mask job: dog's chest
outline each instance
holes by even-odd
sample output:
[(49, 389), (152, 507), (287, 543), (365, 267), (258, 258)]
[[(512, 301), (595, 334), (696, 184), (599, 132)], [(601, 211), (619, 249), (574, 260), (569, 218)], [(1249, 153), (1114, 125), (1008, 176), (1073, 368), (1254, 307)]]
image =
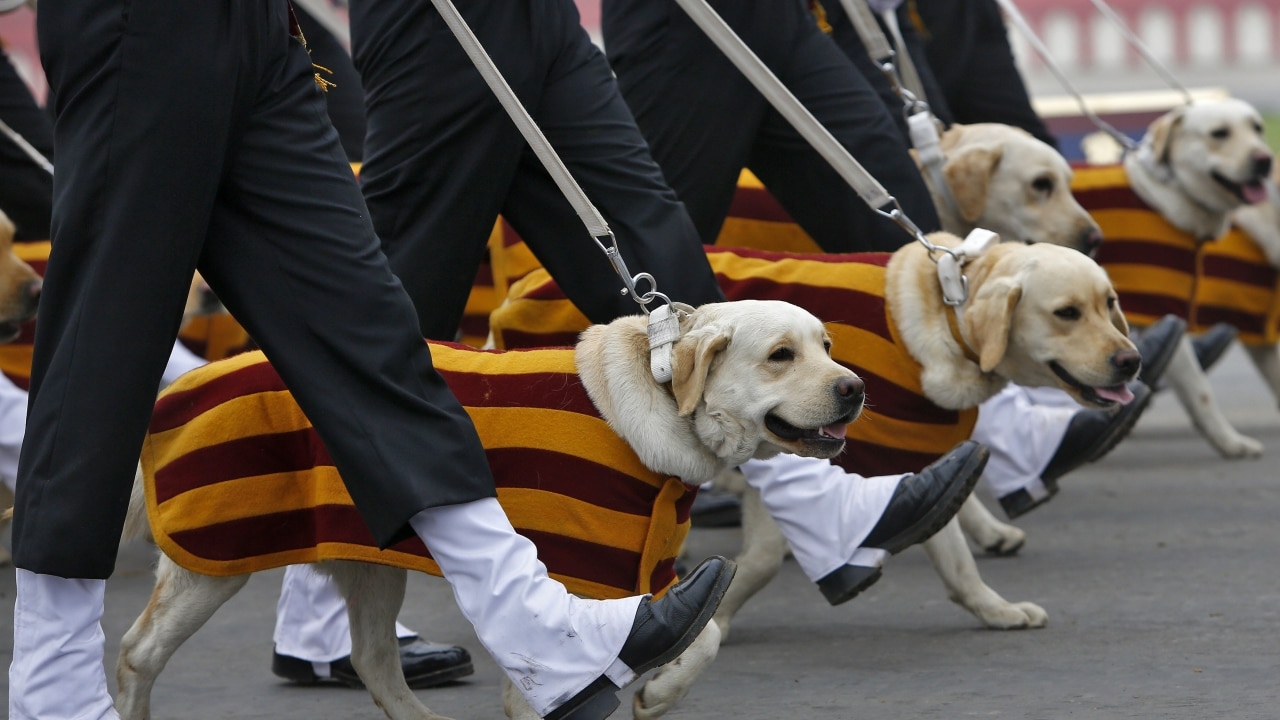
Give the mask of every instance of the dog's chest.
[[(180, 379), (157, 403), (142, 460), (150, 517), (159, 545), (181, 565), (205, 574), (226, 575), (321, 559), (366, 560), (437, 573), (428, 552), (415, 537), (381, 552), (375, 546), (319, 437), (261, 353), (250, 353), (202, 368)], [(481, 352), (464, 346), (432, 343), (433, 361), (475, 423), (498, 486), (499, 499), (518, 531), (533, 539), (548, 570), (574, 592), (593, 597), (614, 597), (661, 590), (674, 580), (674, 559), (688, 527), (691, 494), (679, 480), (650, 472), (599, 416), (574, 372), (572, 349), (508, 353)], [(428, 475), (433, 458), (423, 457), (423, 473)]]

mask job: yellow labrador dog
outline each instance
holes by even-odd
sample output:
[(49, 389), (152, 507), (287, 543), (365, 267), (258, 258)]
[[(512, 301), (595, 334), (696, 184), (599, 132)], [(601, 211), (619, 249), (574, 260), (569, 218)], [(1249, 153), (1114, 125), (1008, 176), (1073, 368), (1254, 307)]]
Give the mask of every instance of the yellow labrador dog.
[[(577, 438), (576, 445), (590, 445), (593, 452), (619, 452), (638, 459), (652, 471), (696, 485), (745, 460), (787, 452), (828, 459), (842, 451), (847, 425), (860, 414), (863, 403), (863, 383), (854, 373), (831, 359), (828, 331), (817, 318), (793, 305), (775, 301), (742, 301), (681, 309), (679, 338), (671, 348), (671, 381), (654, 380), (645, 317), (628, 317), (585, 330), (572, 355), (582, 387), (607, 425), (600, 423), (594, 437)], [(117, 709), (123, 718), (137, 720), (150, 716), (149, 692), (172, 653), (242, 586), (248, 575), (225, 577), (197, 574), (162, 554), (158, 565), (156, 589), (147, 608), (123, 638), (117, 670)], [(355, 591), (383, 602), (350, 604), (354, 664), (378, 706), (395, 720), (438, 718), (411, 693), (404, 680), (391, 630), (404, 588), (403, 568), (347, 561), (321, 562), (345, 596)], [(714, 657), (720, 636), (712, 622), (677, 662), (681, 678), (689, 683)], [(144, 526), (146, 487), (140, 470), (126, 528)], [(536, 717), (509, 684), (504, 691), (508, 713), (514, 717)], [(184, 375), (177, 392), (200, 387), (200, 373), (218, 373), (219, 362)], [(679, 698), (648, 689), (640, 695), (663, 709)], [(528, 362), (536, 354), (565, 354), (563, 349), (504, 354), (513, 362)], [(474, 351), (465, 362), (492, 363), (496, 354)], [(538, 470), (522, 466), (509, 471), (521, 475)], [(450, 379), (465, 406), (468, 396)], [(480, 425), (482, 441), (503, 441), (503, 437), (488, 438)], [(660, 684), (664, 669), (649, 684)], [(683, 695), (687, 683), (673, 689)]]
[[(1116, 284), (1131, 322), (1137, 326), (1164, 312), (1158, 308), (1173, 303), (1186, 318), (1194, 291), (1197, 258), (1204, 244), (1220, 237), (1227, 231), (1233, 210), (1266, 200), (1265, 181), (1272, 172), (1273, 154), (1264, 142), (1262, 118), (1256, 109), (1241, 100), (1201, 101), (1174, 109), (1152, 122), (1137, 151), (1126, 154), (1122, 167), (1128, 188), (1076, 188), (1080, 200), (1101, 223), (1106, 240), (1097, 256)], [(1163, 376), (1203, 435), (1223, 457), (1232, 458), (1257, 457), (1264, 451), (1261, 443), (1236, 431), (1219, 407), (1203, 370), (1199, 367), (1188, 338), (1182, 341)], [(1150, 211), (1168, 226), (1148, 232), (1140, 227), (1140, 213)], [(1090, 199), (1122, 199), (1119, 205)], [(1126, 190), (1136, 196), (1136, 201), (1123, 200)]]
[[(970, 298), (956, 310), (945, 304), (935, 262), (921, 244), (915, 242), (895, 252), (888, 265), (883, 296), (904, 348), (920, 366), (923, 395), (940, 407), (953, 410), (974, 409), (1008, 384), (1062, 388), (1085, 406), (1107, 408), (1133, 399), (1126, 385), (1138, 375), (1140, 359), (1106, 273), (1083, 253), (1056, 245), (1000, 243), (964, 265)], [(998, 548), (1004, 543), (1022, 543), (1023, 531), (998, 521), (971, 495), (954, 520), (923, 544), (951, 599), (978, 617), (987, 627), (1001, 629), (1043, 627), (1048, 620), (1044, 609), (1030, 602), (1008, 602), (982, 581), (964, 535), (969, 533), (981, 547)], [(786, 540), (760, 504), (758, 493), (730, 475), (719, 481), (743, 496), (744, 551), (736, 558), (739, 570), (714, 619), (726, 636), (735, 612), (774, 575), (786, 552)], [(960, 239), (942, 232), (928, 236), (935, 245), (957, 248)]]
[(997, 123), (980, 123), (968, 125), (955, 124), (941, 135), (940, 146), (945, 156), (941, 174), (945, 187), (939, 187), (937, 180), (930, 172), (923, 172), (944, 230), (961, 237), (979, 227), (998, 233), (1003, 241), (1029, 243), (1044, 242), (1065, 246), (1090, 255), (1095, 253), (1103, 239), (1099, 226), (1073, 196), (1070, 189), (1073, 172), (1068, 162), (1058, 151), (1019, 128)]

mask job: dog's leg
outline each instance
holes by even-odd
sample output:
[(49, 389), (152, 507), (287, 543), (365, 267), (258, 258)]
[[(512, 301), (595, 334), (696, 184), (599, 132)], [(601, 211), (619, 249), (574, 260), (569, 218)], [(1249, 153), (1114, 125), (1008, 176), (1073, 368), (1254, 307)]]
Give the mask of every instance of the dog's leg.
[(924, 548), (946, 588), (950, 599), (968, 610), (981, 620), (986, 627), (994, 629), (1042, 628), (1047, 622), (1047, 613), (1039, 606), (1028, 602), (1010, 603), (983, 582), (957, 519), (953, 519), (939, 532), (923, 544)]
[(1267, 383), (1276, 399), (1280, 403), (1280, 349), (1275, 345), (1244, 345), (1249, 356)]
[(332, 576), (347, 604), (352, 644), (351, 662), (375, 702), (391, 720), (447, 720), (422, 704), (407, 686), (400, 661), (395, 631), (395, 619), (402, 605), (406, 584), (406, 570), (372, 563), (333, 561), (318, 564), (319, 569)]
[(788, 545), (780, 529), (763, 505), (759, 491), (743, 484), (742, 515), (743, 546), (740, 554), (736, 557), (737, 571), (713, 619), (719, 627), (719, 635), (723, 639), (728, 637), (732, 618), (748, 599), (765, 587), (777, 574), (786, 555)]
[(161, 555), (158, 564), (156, 585), (147, 607), (122, 639), (116, 671), (118, 687), (116, 709), (123, 720), (144, 720), (150, 717), (150, 695), (156, 679), (175, 651), (211, 617), (216, 610), (244, 586), (249, 576), (214, 577), (197, 574), (180, 567), (166, 556)]
[(1200, 367), (1188, 339), (1183, 337), (1165, 373), (1166, 381), (1175, 391), (1194, 424), (1221, 455), (1227, 458), (1259, 457), (1263, 451), (1262, 443), (1238, 432), (1230, 423), (1217, 404), (1206, 375)]
[(1010, 556), (1016, 554), (1025, 543), (1027, 533), (1016, 526), (1003, 522), (994, 516), (976, 496), (971, 494), (962, 506), (958, 514), (959, 522), (964, 534), (987, 553), (998, 556)]
[(653, 720), (665, 714), (678, 702), (686, 696), (696, 680), (715, 659), (722, 639), (717, 623), (708, 623), (690, 646), (673, 661), (659, 668), (644, 686), (633, 698), (633, 715), (636, 720)]

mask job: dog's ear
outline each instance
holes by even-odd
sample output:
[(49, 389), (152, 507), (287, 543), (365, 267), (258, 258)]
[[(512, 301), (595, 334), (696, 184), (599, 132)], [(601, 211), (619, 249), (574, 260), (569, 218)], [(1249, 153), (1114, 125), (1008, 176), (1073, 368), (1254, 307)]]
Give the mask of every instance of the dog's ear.
[(976, 346), (980, 367), (983, 372), (991, 372), (1003, 358), (1007, 350), (1014, 310), (1021, 298), (1023, 290), (1020, 279), (1013, 277), (1001, 277), (985, 282), (965, 309), (963, 316), (966, 333), (970, 342)]
[(1152, 155), (1159, 163), (1167, 165), (1170, 161), (1169, 152), (1173, 135), (1177, 128), (1182, 123), (1185, 112), (1181, 106), (1166, 113), (1155, 120), (1148, 129)]
[(709, 325), (685, 334), (674, 346), (672, 361), (672, 390), (677, 403), (679, 416), (687, 416), (694, 411), (704, 392), (706, 379), (715, 356), (727, 346), (731, 336), (727, 329), (714, 325)]
[(968, 222), (975, 222), (982, 214), (987, 201), (990, 179), (1002, 157), (1002, 149), (997, 145), (975, 145), (949, 156), (943, 168), (943, 173), (962, 218)]

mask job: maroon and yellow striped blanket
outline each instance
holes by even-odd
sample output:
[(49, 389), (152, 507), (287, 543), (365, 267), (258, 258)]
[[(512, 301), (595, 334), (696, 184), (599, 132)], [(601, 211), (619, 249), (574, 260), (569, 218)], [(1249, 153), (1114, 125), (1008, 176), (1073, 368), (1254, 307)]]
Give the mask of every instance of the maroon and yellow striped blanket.
[[(262, 353), (251, 352), (205, 366), (180, 377), (157, 401), (141, 459), (149, 519), (158, 545), (181, 566), (208, 575), (229, 575), (324, 559), (362, 560), (439, 574), (426, 548), (416, 537), (380, 551), (356, 510), (326, 450), (311, 425)], [(674, 559), (688, 530), (688, 511), (695, 492), (677, 479), (650, 472), (599, 416), (576, 375), (572, 348), (517, 352), (485, 352), (455, 344), (430, 343), (433, 360), (477, 426), (498, 486), (498, 497), (517, 530), (533, 540), (548, 571), (573, 592), (598, 599), (664, 591), (675, 580)], [(423, 458), (423, 472), (430, 471), (431, 458)]]
[[(940, 408), (922, 394), (919, 364), (906, 352), (884, 298), (884, 276), (889, 254), (801, 255), (741, 249), (707, 248), (709, 260), (729, 300), (752, 298), (789, 301), (823, 319), (833, 339), (833, 358), (864, 378), (868, 404), (860, 419), (850, 425), (845, 451), (835, 461), (854, 473), (877, 475), (919, 470), (970, 436), (976, 417), (976, 409), (958, 412)], [(506, 303), (490, 316), (495, 341), (502, 347), (528, 347), (565, 342), (587, 326), (587, 319), (567, 300), (544, 270), (531, 272), (513, 286)]]
[(1210, 242), (1198, 242), (1189, 234), (1173, 226), (1138, 197), (1129, 186), (1123, 166), (1077, 166), (1072, 184), (1073, 193), (1101, 226), (1105, 240), (1097, 256), (1118, 291), (1127, 317), (1136, 324), (1148, 324), (1169, 312), (1188, 321), (1190, 332), (1201, 332), (1222, 321), (1238, 328), (1240, 341), (1253, 344), (1273, 344), (1280, 340), (1280, 280), (1262, 251), (1244, 231), (1233, 227), (1222, 237)]

